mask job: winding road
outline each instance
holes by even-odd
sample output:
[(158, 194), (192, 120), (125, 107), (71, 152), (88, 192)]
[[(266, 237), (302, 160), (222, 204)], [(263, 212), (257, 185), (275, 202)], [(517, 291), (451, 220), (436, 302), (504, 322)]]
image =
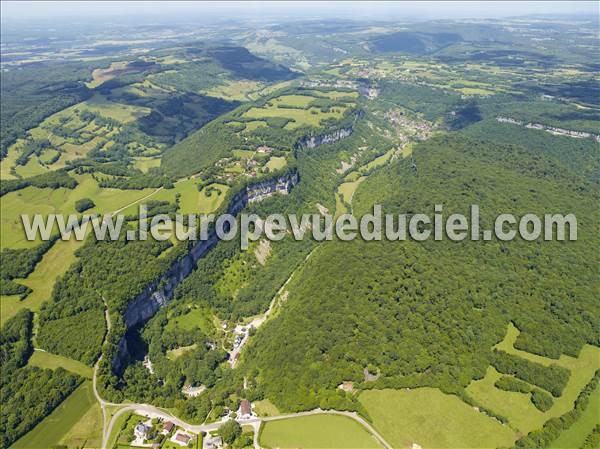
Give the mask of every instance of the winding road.
[[(147, 404), (134, 403), (124, 404), (112, 403), (104, 400), (100, 395), (97, 389), (97, 374), (102, 357), (101, 355), (94, 366), (93, 379), (93, 388), (94, 394), (102, 410), (103, 418), (103, 433), (101, 449), (111, 449), (107, 447), (114, 427), (119, 417), (126, 413), (131, 412), (140, 415), (171, 421), (177, 426), (191, 433), (211, 432), (219, 429), (226, 419), (211, 423), (196, 425), (188, 423), (176, 417), (166, 410)], [(269, 417), (257, 417), (246, 419), (235, 419), (241, 425), (251, 425), (254, 429), (254, 449), (261, 449), (258, 439), (260, 426), (265, 422), (322, 414), (346, 416), (358, 423), (369, 432), (378, 443), (385, 449), (392, 449), (391, 445), (374, 428), (369, 422), (354, 412), (331, 410), (325, 410), (318, 408), (313, 410)], [(266, 312), (247, 325), (246, 327), (251, 325), (257, 328), (263, 324), (279, 304), (285, 288), (300, 268), (305, 265), (312, 255), (322, 245), (316, 245), (309, 253), (298, 267), (293, 271), (274, 296)], [(249, 334), (245, 334), (239, 346), (230, 353), (230, 364), (233, 369), (237, 361), (237, 357), (249, 339)], [(102, 297), (105, 307), (105, 317), (107, 329), (105, 340), (111, 328), (111, 322), (106, 299)], [(108, 420), (108, 406), (118, 408)], [(133, 204), (157, 193), (153, 193), (132, 203)], [(132, 204), (130, 204), (113, 213), (114, 215)]]
[[(113, 403), (103, 399), (97, 388), (97, 375), (102, 356), (101, 355), (94, 366), (92, 383), (94, 394), (101, 408), (103, 417), (102, 449), (111, 449), (107, 447), (115, 424), (119, 417), (128, 412), (151, 417), (156, 417), (171, 421), (177, 426), (191, 433), (209, 432), (217, 430), (224, 422), (224, 420), (206, 424), (194, 425), (180, 419), (163, 409), (147, 404), (134, 403), (126, 404)], [(299, 417), (323, 414), (329, 414), (345, 416), (357, 422), (371, 434), (384, 449), (392, 449), (391, 445), (374, 429), (372, 425), (356, 413), (352, 412), (331, 410), (314, 409), (309, 411), (281, 415), (270, 417), (260, 417), (235, 420), (242, 425), (251, 425), (254, 429), (254, 449), (261, 449), (258, 440), (259, 429), (263, 422), (267, 422)], [(306, 257), (301, 265), (295, 270), (281, 287), (272, 301), (268, 310), (262, 315), (257, 327), (264, 322), (273, 311), (279, 297), (283, 292), (285, 287), (291, 280), (299, 267), (304, 265), (319, 246), (318, 244)], [(105, 317), (107, 330), (105, 340), (111, 329), (111, 321), (107, 301), (102, 297), (105, 307)], [(110, 418), (107, 410), (108, 406), (118, 408)], [(241, 350), (241, 345), (237, 350)]]
[[(197, 425), (190, 424), (176, 417), (165, 410), (146, 404), (129, 404), (124, 406), (115, 413), (106, 429), (108, 434), (103, 439), (103, 444), (102, 449), (106, 449), (107, 440), (112, 430), (117, 419), (123, 414), (129, 412), (154, 418), (159, 418), (173, 422), (175, 425), (191, 433), (209, 432), (217, 430), (225, 421), (220, 421), (212, 423)], [(308, 411), (281, 415), (269, 417), (260, 417), (235, 420), (241, 425), (251, 425), (254, 429), (254, 445), (255, 449), (261, 449), (258, 440), (258, 431), (262, 423), (300, 417), (324, 414), (344, 416), (354, 420), (367, 430), (384, 449), (392, 449), (392, 446), (374, 429), (372, 425), (356, 413), (343, 411), (315, 409)]]

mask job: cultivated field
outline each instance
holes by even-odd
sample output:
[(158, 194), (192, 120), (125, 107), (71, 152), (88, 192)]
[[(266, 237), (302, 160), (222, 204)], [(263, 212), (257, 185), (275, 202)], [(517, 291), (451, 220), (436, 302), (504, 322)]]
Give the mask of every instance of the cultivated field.
[(487, 448), (506, 447), (512, 445), (516, 437), (515, 432), (508, 427), (471, 407), (455, 396), (445, 394), (434, 388), (420, 388), (411, 390), (368, 390), (361, 393), (359, 399), (373, 420), (373, 425), (394, 448), (410, 448), (414, 442), (425, 449), (442, 448)]
[[(17, 449), (47, 448), (62, 444), (66, 440), (73, 445), (74, 441), (69, 440), (69, 436), (77, 437), (77, 441), (85, 443), (87, 441), (86, 447), (98, 447), (101, 436), (101, 418), (88, 414), (95, 406), (99, 415), (99, 407), (95, 402), (90, 381), (86, 381), (80, 386), (49, 415), (23, 437), (14, 443), (10, 448)], [(94, 422), (95, 426), (89, 426), (90, 422)]]
[(575, 400), (581, 391), (592, 378), (596, 370), (600, 368), (600, 348), (589, 345), (585, 345), (577, 358), (562, 355), (558, 360), (551, 359), (515, 349), (513, 345), (520, 331), (511, 323), (508, 328), (505, 339), (495, 347), (496, 348), (546, 366), (554, 364), (567, 368), (571, 373), (569, 380), (560, 397), (554, 399), (554, 404), (551, 409), (546, 412), (539, 411), (531, 402), (528, 394), (506, 391), (494, 387), (495, 382), (501, 375), (493, 368), (489, 366), (485, 378), (472, 382), (466, 389), (467, 393), (477, 401), (497, 413), (506, 417), (510, 425), (523, 434), (540, 427), (550, 418), (557, 417), (571, 410)]
[(336, 105), (325, 110), (315, 106), (310, 105), (319, 99), (315, 96), (301, 95), (283, 95), (270, 100), (264, 107), (254, 107), (245, 112), (242, 117), (258, 120), (279, 117), (287, 118), (293, 120), (285, 125), (283, 129), (293, 129), (304, 126), (319, 127), (323, 121), (330, 119), (340, 119), (351, 105), (346, 103), (337, 103)]
[(286, 448), (323, 449), (356, 448), (379, 448), (380, 446), (372, 436), (359, 424), (348, 417), (323, 414), (278, 420), (266, 423), (261, 431), (260, 444), (266, 447), (285, 449)]
[(35, 350), (27, 363), (30, 365), (48, 369), (54, 369), (61, 367), (71, 372), (86, 378), (91, 379), (93, 374), (92, 368), (78, 361), (65, 357), (43, 351)]

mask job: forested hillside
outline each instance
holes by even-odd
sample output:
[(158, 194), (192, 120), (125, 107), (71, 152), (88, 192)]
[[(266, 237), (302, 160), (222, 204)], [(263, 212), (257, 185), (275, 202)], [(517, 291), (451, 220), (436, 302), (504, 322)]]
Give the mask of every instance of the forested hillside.
[[(381, 204), (385, 213), (433, 212), (433, 204), (441, 204), (448, 213), (469, 214), (468, 204), (480, 205), (483, 230), (493, 227), (492, 217), (509, 210), (517, 216), (527, 213), (575, 213), (578, 218), (578, 242), (478, 241), (333, 242), (324, 244), (290, 288), (289, 301), (278, 319), (267, 324), (257, 336), (246, 357), (248, 366), (259, 370), (259, 383), (278, 406), (288, 410), (316, 407), (319, 403), (318, 390), (334, 388), (344, 380), (354, 380), (366, 388), (436, 386), (445, 391), (458, 393), (474, 378), (482, 378), (492, 356), (491, 347), (502, 339), (507, 321), (513, 321), (522, 331), (516, 346), (531, 352), (557, 358), (563, 353), (576, 356), (584, 343), (598, 344), (598, 306), (595, 296), (594, 256), (600, 243), (591, 223), (597, 222), (598, 186), (561, 167), (536, 147), (516, 147), (470, 139), (460, 134), (433, 139), (414, 148), (416, 172), (409, 160), (400, 160), (363, 182), (354, 196), (354, 212), (360, 215), (370, 212), (373, 204)], [(364, 369), (380, 377), (375, 382), (363, 382)], [(548, 370), (547, 383), (560, 381)]]

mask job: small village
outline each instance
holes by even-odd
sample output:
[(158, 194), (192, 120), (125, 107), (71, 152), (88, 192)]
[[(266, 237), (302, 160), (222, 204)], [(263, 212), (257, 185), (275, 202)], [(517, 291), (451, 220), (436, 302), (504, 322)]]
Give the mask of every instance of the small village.
[(236, 422), (242, 427), (243, 435), (246, 435), (246, 439), (250, 444), (254, 439), (254, 434), (260, 426), (260, 422), (251, 402), (245, 399), (241, 399), (237, 410), (233, 411), (225, 408), (222, 415), (217, 421), (195, 426), (183, 424), (179, 425), (172, 421), (165, 415), (153, 411), (137, 410), (127, 418), (117, 437), (117, 448), (128, 448), (175, 449), (180, 448), (203, 449), (218, 449), (229, 447), (223, 434), (223, 426), (230, 422)]

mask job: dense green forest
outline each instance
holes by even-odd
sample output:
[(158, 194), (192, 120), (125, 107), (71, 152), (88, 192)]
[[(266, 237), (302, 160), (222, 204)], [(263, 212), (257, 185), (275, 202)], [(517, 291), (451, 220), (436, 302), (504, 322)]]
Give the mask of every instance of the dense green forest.
[(24, 131), (34, 127), (46, 117), (67, 107), (89, 98), (91, 93), (82, 82), (89, 78), (93, 64), (74, 63), (62, 63), (48, 64), (41, 67), (37, 65), (31, 65), (23, 67), (18, 71), (7, 71), (2, 73), (1, 93), (2, 97), (2, 112), (0, 118), (2, 122), (1, 157), (5, 156), (9, 147), (19, 138), (23, 136)]
[(25, 366), (32, 351), (31, 341), (32, 321), (33, 314), (27, 310), (23, 310), (5, 323), (0, 332), (0, 400), (2, 404), (0, 415), (0, 423), (1, 447), (6, 448), (32, 428), (46, 416), (80, 384), (81, 378), (61, 368), (54, 370)]
[[(290, 286), (290, 300), (277, 320), (268, 323), (257, 335), (244, 360), (259, 372), (258, 379), (268, 396), (285, 411), (317, 407), (319, 389), (333, 389), (344, 380), (352, 380), (370, 388), (436, 386), (447, 392), (458, 392), (474, 378), (482, 378), (494, 355), (489, 348), (502, 339), (507, 321), (512, 320), (522, 330), (516, 345), (522, 349), (555, 358), (562, 353), (577, 355), (584, 343), (598, 344), (597, 309), (594, 292), (593, 255), (598, 247), (598, 237), (590, 225), (595, 219), (598, 188), (555, 162), (536, 148), (501, 145), (457, 135), (439, 137), (419, 145), (414, 151), (417, 173), (409, 160), (399, 161), (366, 179), (354, 196), (354, 211), (360, 215), (369, 212), (376, 202), (388, 213), (412, 213), (433, 210), (433, 204), (442, 204), (447, 211), (469, 215), (467, 204), (480, 204), (482, 229), (491, 228), (493, 215), (510, 209), (513, 213), (574, 212), (579, 218), (578, 242), (453, 242), (367, 242), (362, 241), (326, 243), (311, 259), (300, 278)], [(562, 372), (543, 369), (537, 382), (559, 395), (565, 380)], [(363, 383), (363, 369), (379, 376), (375, 382)]]
[[(164, 287), (175, 263), (185, 261), (193, 243), (147, 240), (96, 241), (91, 235), (71, 254), (57, 247), (59, 235), (25, 250), (12, 241), (0, 251), (2, 310), (12, 315), (0, 329), (0, 429), (2, 449), (10, 446), (42, 420), (78, 387), (83, 380), (63, 369), (37, 369), (37, 349), (99, 367), (94, 374), (99, 394), (108, 402), (153, 404), (195, 424), (219, 420), (246, 399), (283, 413), (317, 408), (356, 411), (369, 422), (372, 418), (357, 397), (366, 389), (436, 387), (515, 430), (512, 420), (476, 402), (465, 387), (497, 370), (496, 393), (516, 392), (534, 412), (546, 412), (574, 395), (571, 384), (578, 374), (553, 363), (541, 364), (495, 348), (503, 339), (509, 322), (520, 331), (513, 348), (557, 360), (563, 355), (577, 357), (585, 344), (600, 346), (597, 263), (599, 249), (600, 152), (598, 146), (598, 64), (593, 63), (596, 22), (535, 22), (439, 22), (366, 25), (337, 19), (262, 26), (238, 23), (161, 29), (161, 38), (153, 39), (154, 24), (123, 33), (124, 39), (107, 44), (104, 29), (92, 38), (78, 29), (57, 31), (59, 37), (22, 42), (23, 52), (10, 41), (2, 62), (1, 198), (15, 210), (3, 207), (3, 229), (13, 230), (24, 198), (58, 209), (62, 194), (76, 212), (126, 210), (126, 231), (140, 226), (130, 206), (145, 201), (150, 217), (198, 206), (221, 214), (240, 190), (253, 183), (293, 172), (300, 181), (289, 193), (246, 205), (245, 212), (259, 214), (368, 214), (377, 203), (389, 214), (433, 214), (435, 204), (443, 205), (445, 219), (451, 212), (470, 216), (469, 205), (480, 205), (479, 241), (317, 241), (312, 239), (253, 242), (245, 252), (237, 238), (216, 244), (186, 278), (168, 285), (167, 302), (127, 329), (124, 314), (140, 294)], [(482, 240), (499, 213), (576, 214), (579, 241)], [(573, 409), (516, 441), (516, 449), (544, 448), (582, 415), (598, 382), (599, 372), (576, 399)], [(234, 447), (252, 446), (251, 437), (232, 419), (219, 432)], [(598, 427), (584, 443), (591, 448), (598, 440)], [(234, 352), (241, 334), (248, 335), (242, 352)], [(78, 44), (65, 52), (65, 35)], [(338, 387), (352, 380), (352, 393)], [(551, 134), (547, 126), (569, 131)]]

